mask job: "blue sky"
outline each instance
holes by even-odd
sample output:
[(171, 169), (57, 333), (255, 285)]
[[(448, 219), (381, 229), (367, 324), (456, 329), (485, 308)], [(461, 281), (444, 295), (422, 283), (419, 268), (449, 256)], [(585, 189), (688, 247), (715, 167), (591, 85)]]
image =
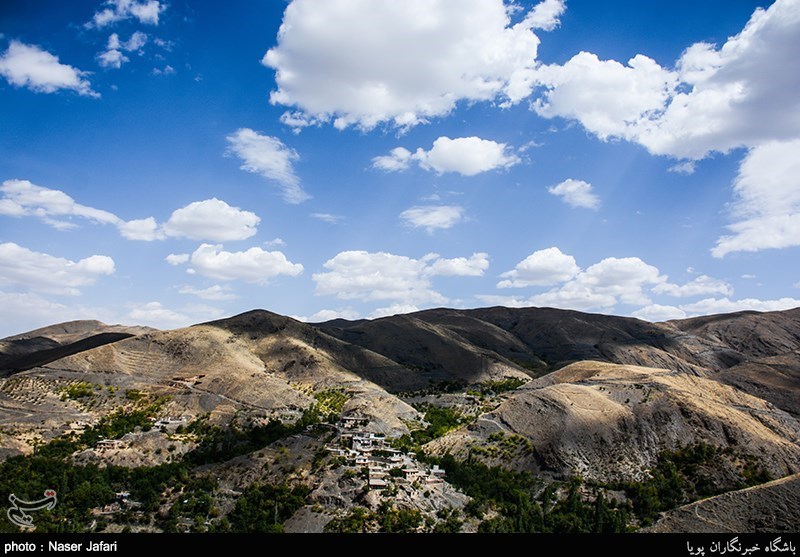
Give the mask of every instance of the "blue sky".
[(800, 77), (794, 53), (800, 51), (800, 0), (687, 2), (442, 0), (316, 0), (213, 2), (112, 1), (3, 2), (0, 14), (0, 336), (59, 321), (90, 318), (171, 329), (260, 307), (311, 321), (380, 316), (430, 307), (552, 306), (660, 320), (744, 309), (771, 310), (800, 306)]

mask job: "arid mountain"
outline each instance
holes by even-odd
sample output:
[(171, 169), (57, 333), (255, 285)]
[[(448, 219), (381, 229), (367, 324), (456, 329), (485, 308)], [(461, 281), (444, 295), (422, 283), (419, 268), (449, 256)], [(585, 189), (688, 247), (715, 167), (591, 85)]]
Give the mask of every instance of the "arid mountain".
[[(308, 324), (263, 310), (171, 331), (80, 322), (65, 323), (0, 340), (0, 457), (32, 453), (35, 447), (66, 434), (102, 426), (107, 433), (109, 418), (147, 411), (139, 400), (156, 401), (157, 417), (193, 425), (195, 434), (121, 429), (111, 450), (85, 441), (71, 458), (76, 462), (135, 467), (161, 466), (206, 450), (218, 455), (201, 470), (216, 477), (218, 504), (230, 512), (237, 494), (262, 481), (299, 483), (310, 489), (307, 502), (289, 524), (296, 530), (317, 529), (363, 505), (379, 513), (382, 497), (363, 490), (365, 464), (347, 472), (327, 450), (342, 416), (356, 417), (364, 431), (386, 435), (400, 446), (531, 474), (542, 481), (588, 481), (608, 487), (648, 481), (666, 455), (694, 447), (711, 447), (714, 466), (702, 465), (699, 493), (713, 494), (800, 472), (800, 309), (768, 313), (747, 312), (660, 323), (546, 308), (491, 308), (472, 310), (437, 309), (379, 319)], [(469, 498), (445, 482), (425, 496), (410, 487), (393, 498), (436, 521), (456, 507), (463, 510)], [(317, 424), (306, 433), (284, 426), (285, 436), (257, 432), (271, 420), (287, 424)], [(463, 523), (463, 529), (478, 529), (478, 518)]]
[(730, 492), (680, 507), (668, 512), (653, 526), (644, 530), (645, 532), (662, 533), (731, 533), (746, 532), (769, 533), (796, 532), (800, 519), (800, 475), (793, 475), (775, 481), (749, 488)]
[[(451, 452), (465, 458), (472, 452), (521, 469), (532, 469), (565, 478), (576, 476), (599, 482), (641, 479), (656, 462), (660, 452), (701, 443), (736, 448), (739, 457), (748, 455), (761, 461), (774, 478), (800, 471), (800, 420), (770, 403), (708, 378), (663, 369), (585, 361), (572, 364), (520, 387), (496, 409), (479, 417), (470, 427), (453, 431), (428, 446), (435, 453)], [(491, 438), (521, 437), (532, 450), (509, 453), (495, 452)], [(724, 467), (720, 461), (720, 474)]]
[(151, 328), (139, 326), (107, 325), (99, 321), (88, 320), (84, 321), (73, 321), (50, 326), (0, 340), (0, 376), (18, 371), (22, 371), (46, 364), (66, 356), (84, 351), (99, 346), (155, 330)]

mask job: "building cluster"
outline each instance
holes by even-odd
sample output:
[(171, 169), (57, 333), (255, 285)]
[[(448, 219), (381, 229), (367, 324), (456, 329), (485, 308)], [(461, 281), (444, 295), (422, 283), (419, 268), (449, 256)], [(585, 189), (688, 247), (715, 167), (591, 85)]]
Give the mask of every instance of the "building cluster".
[(429, 467), (417, 461), (414, 452), (405, 453), (390, 446), (383, 434), (369, 432), (356, 429), (366, 425), (369, 420), (356, 416), (342, 417), (338, 425), (338, 444), (329, 445), (325, 448), (330, 452), (345, 459), (348, 466), (368, 470), (368, 484), (370, 488), (383, 489), (388, 486), (390, 476), (397, 484), (435, 484), (444, 482), (445, 470), (436, 465)]

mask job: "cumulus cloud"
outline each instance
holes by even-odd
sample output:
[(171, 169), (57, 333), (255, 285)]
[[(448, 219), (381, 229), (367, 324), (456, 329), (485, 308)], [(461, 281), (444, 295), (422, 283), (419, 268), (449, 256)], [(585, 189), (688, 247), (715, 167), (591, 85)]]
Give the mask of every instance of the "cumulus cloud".
[(188, 316), (165, 307), (159, 302), (150, 302), (141, 304), (135, 304), (129, 312), (126, 317), (136, 324), (152, 326), (161, 329), (166, 329), (184, 327), (192, 324), (192, 319)]
[(96, 319), (106, 322), (118, 322), (118, 318), (105, 308), (89, 307), (78, 304), (72, 304), (68, 305), (47, 299), (35, 293), (6, 292), (0, 291), (0, 304), (4, 318), (0, 323), (0, 338), (55, 323), (83, 319)]
[(767, 9), (757, 8), (743, 30), (719, 47), (706, 43), (697, 43), (686, 49), (672, 70), (663, 68), (647, 56), (637, 55), (625, 65), (613, 60), (601, 60), (593, 53), (581, 52), (563, 65), (548, 65), (537, 68), (535, 80), (543, 90), (532, 106), (543, 117), (558, 116), (577, 120), (588, 130), (602, 139), (616, 137), (640, 143), (652, 153), (688, 160), (700, 160), (713, 151), (725, 153), (736, 147), (757, 147), (765, 142), (796, 139), (800, 134), (800, 99), (795, 93), (800, 87), (800, 74), (785, 70), (795, 65), (794, 53), (800, 50), (800, 3), (796, 0), (777, 0)]
[(383, 122), (406, 128), (449, 113), (461, 101), (500, 101), (514, 104), (529, 95), (532, 85), (531, 76), (540, 41), (532, 29), (552, 27), (557, 17), (552, 1), (515, 25), (503, 0), (436, 0), (401, 2), (393, 0), (293, 0), (286, 8), (275, 46), (264, 55), (262, 63), (276, 71), (277, 89), (270, 94), (272, 104), (294, 107), (282, 120), (298, 127), (330, 121), (339, 129), (354, 125), (368, 130)]
[(561, 198), (564, 202), (573, 207), (596, 209), (600, 207), (600, 199), (593, 191), (592, 185), (582, 180), (568, 179), (556, 185), (548, 188), (549, 193)]
[(76, 217), (100, 224), (111, 224), (117, 227), (121, 235), (129, 240), (152, 241), (173, 237), (220, 242), (245, 239), (255, 235), (260, 218), (253, 213), (230, 205), (216, 198), (192, 203), (173, 212), (167, 222), (161, 225), (152, 217), (126, 221), (109, 212), (80, 204), (64, 192), (36, 185), (26, 180), (6, 180), (0, 187), (0, 214), (14, 217), (33, 216), (58, 229), (72, 228), (76, 226), (71, 219)]
[(176, 266), (181, 265), (187, 263), (190, 259), (190, 254), (169, 254), (164, 260), (171, 265)]
[(738, 300), (731, 300), (727, 297), (723, 298), (707, 298), (694, 303), (681, 305), (681, 309), (685, 311), (690, 316), (742, 311), (746, 310), (763, 311), (778, 311), (800, 307), (800, 299), (796, 299), (787, 297), (773, 300), (761, 300), (749, 298)]
[(546, 0), (536, 5), (533, 9), (526, 17), (526, 23), (533, 29), (541, 29), (545, 31), (550, 31), (556, 28), (560, 23), (559, 19), (564, 12), (566, 8), (564, 0)]
[(412, 152), (402, 147), (398, 147), (391, 150), (388, 155), (377, 156), (372, 159), (373, 167), (388, 172), (394, 172), (405, 171), (410, 167), (411, 163), (417, 160)]
[(199, 289), (187, 285), (180, 287), (178, 291), (180, 294), (193, 295), (205, 300), (216, 301), (232, 300), (237, 298), (230, 287), (226, 286), (214, 285), (204, 289)]
[(256, 234), (260, 219), (256, 214), (233, 207), (218, 199), (213, 199), (192, 203), (174, 211), (167, 222), (163, 226), (164, 233), (168, 236), (187, 238), (197, 240), (209, 240), (217, 242), (246, 239)]
[(486, 295), (476, 296), (485, 303), (501, 303), (513, 306), (547, 306), (586, 311), (595, 310), (611, 312), (617, 304), (646, 305), (651, 303), (649, 293), (652, 288), (668, 281), (657, 268), (636, 257), (620, 258), (608, 257), (582, 271), (573, 257), (562, 253), (558, 248), (553, 247), (535, 252), (517, 265), (513, 270), (503, 273), (501, 277), (507, 279), (496, 284), (498, 288), (538, 286), (554, 286), (551, 290), (528, 297)]
[(145, 0), (141, 1), (133, 0), (109, 0), (103, 3), (104, 8), (94, 13), (91, 21), (86, 23), (84, 27), (91, 28), (102, 28), (117, 22), (129, 19), (135, 19), (142, 24), (159, 25), (159, 15), (167, 9), (167, 5), (155, 0)]
[(294, 170), (294, 163), (300, 158), (296, 151), (288, 147), (275, 137), (263, 135), (249, 128), (241, 128), (226, 137), (229, 144), (228, 153), (237, 156), (243, 163), (240, 168), (248, 172), (258, 174), (269, 180), (276, 182), (281, 187), (283, 199), (288, 203), (297, 204), (311, 198), (301, 187), (300, 180)]
[(613, 60), (601, 60), (593, 53), (581, 52), (562, 65), (544, 65), (539, 67), (536, 74), (537, 84), (546, 89), (533, 104), (534, 110), (543, 117), (550, 118), (557, 116), (578, 120), (588, 130), (602, 139), (613, 137), (631, 138), (630, 127), (645, 118), (654, 111), (663, 109), (678, 79), (673, 73), (660, 67), (654, 60), (642, 55), (635, 56), (625, 65)]
[(101, 224), (117, 224), (120, 219), (112, 213), (80, 204), (64, 192), (39, 186), (27, 180), (5, 180), (0, 187), (0, 214), (15, 217), (34, 216), (57, 228), (66, 228), (74, 226), (71, 222), (62, 220), (77, 217)]
[(664, 294), (676, 297), (690, 297), (702, 295), (717, 294), (728, 296), (733, 295), (733, 289), (731, 285), (724, 281), (710, 277), (706, 275), (702, 275), (697, 277), (693, 280), (683, 285), (678, 285), (666, 282), (657, 285), (653, 288), (653, 292), (660, 294)]
[(511, 151), (506, 144), (474, 137), (451, 138), (443, 136), (435, 140), (431, 149), (427, 151), (419, 147), (414, 154), (402, 147), (395, 148), (387, 155), (373, 158), (373, 166), (384, 171), (402, 171), (408, 169), (412, 162), (418, 163), (421, 168), (441, 174), (448, 172), (458, 173), (464, 176), (471, 176), (492, 170), (507, 168), (517, 164), (522, 160)]
[(641, 319), (652, 322), (661, 322), (676, 319), (681, 319), (686, 317), (686, 313), (681, 309), (674, 306), (655, 304), (650, 304), (631, 313), (632, 316)]
[(102, 67), (119, 69), (121, 65), (129, 61), (129, 58), (123, 54), (122, 50), (131, 51), (138, 51), (145, 45), (148, 39), (147, 34), (138, 31), (133, 33), (128, 41), (121, 42), (118, 33), (112, 33), (109, 37), (107, 44), (106, 50), (97, 55), (99, 65)]
[(473, 254), (468, 258), (462, 257), (446, 259), (447, 258), (435, 258), (428, 268), (428, 274), (436, 276), (482, 276), (489, 266), (489, 258), (488, 254), (483, 252)]
[[(509, 307), (546, 306), (585, 311), (616, 312), (619, 304), (637, 307), (629, 315), (651, 321), (660, 321), (743, 309), (766, 310), (788, 309), (798, 302), (791, 298), (769, 301), (749, 299), (730, 301), (734, 289), (727, 282), (705, 275), (700, 275), (682, 285), (671, 283), (659, 269), (636, 257), (618, 258), (610, 256), (582, 270), (572, 257), (554, 247), (535, 252), (519, 263), (515, 268), (500, 275), (506, 279), (497, 284), (498, 288), (521, 288), (533, 286), (551, 286), (548, 291), (528, 296), (477, 295), (477, 299), (489, 304), (505, 305)], [(707, 295), (721, 295), (725, 298), (709, 298), (676, 306), (653, 303), (651, 295), (662, 295), (681, 298), (697, 297)]]
[(320, 323), (336, 319), (355, 320), (361, 317), (359, 313), (351, 308), (345, 308), (341, 309), (323, 309), (306, 318), (301, 320), (312, 323)]
[(80, 295), (80, 287), (93, 285), (101, 276), (114, 274), (115, 269), (114, 260), (108, 256), (94, 255), (76, 262), (47, 254), (33, 251), (13, 243), (9, 242), (0, 244), (0, 284), (18, 286), (41, 292), (66, 295)]
[(767, 143), (751, 150), (743, 160), (733, 184), (735, 199), (731, 212), (734, 222), (727, 227), (732, 233), (721, 237), (711, 252), (714, 257), (720, 258), (732, 252), (745, 251), (750, 252), (770, 248), (782, 248), (800, 245), (800, 138), (792, 141)]
[(400, 215), (400, 219), (407, 225), (413, 228), (425, 228), (428, 233), (432, 233), (438, 229), (448, 229), (463, 221), (464, 217), (464, 209), (459, 206), (443, 206), (415, 206), (403, 211)]
[(34, 45), (25, 44), (12, 39), (8, 48), (0, 57), (0, 74), (12, 85), (16, 87), (25, 87), (35, 92), (52, 93), (62, 89), (76, 91), (79, 95), (99, 98), (99, 94), (92, 90), (90, 82), (85, 77), (88, 73), (69, 65), (60, 63), (58, 57)]
[(409, 304), (393, 304), (389, 306), (378, 308), (370, 314), (370, 318), (374, 319), (416, 312), (420, 310), (417, 306)]
[(443, 259), (437, 254), (429, 254), (419, 259), (382, 252), (372, 253), (364, 251), (343, 251), (324, 263), (325, 272), (315, 273), (312, 277), (316, 284), (315, 295), (332, 295), (342, 299), (359, 299), (364, 301), (393, 300), (401, 304), (412, 305), (430, 303), (444, 303), (448, 299), (432, 288), (431, 280), (432, 276), (481, 276), (488, 265), (488, 254), (477, 253), (468, 258)]
[(542, 250), (536, 251), (516, 265), (514, 269), (503, 273), (499, 276), (508, 279), (498, 282), (497, 287), (502, 288), (538, 286), (548, 286), (569, 280), (576, 276), (580, 270), (574, 258), (561, 252), (556, 246)]
[(123, 63), (130, 61), (122, 52), (118, 34), (114, 33), (109, 36), (107, 46), (107, 50), (97, 55), (98, 62), (101, 67), (119, 69)]
[(124, 221), (120, 219), (116, 226), (123, 237), (130, 240), (149, 241), (164, 239), (166, 236), (164, 232), (157, 222), (154, 217), (148, 217), (144, 219), (137, 219), (129, 221)]
[[(221, 245), (202, 244), (193, 253), (188, 261), (191, 266), (190, 270), (209, 278), (220, 280), (239, 280), (259, 284), (265, 284), (271, 279), (281, 275), (296, 277), (303, 272), (303, 266), (289, 261), (281, 251), (265, 251), (255, 246), (245, 251), (233, 252), (225, 251)], [(184, 256), (167, 256), (172, 258), (171, 264), (180, 264), (184, 260)]]

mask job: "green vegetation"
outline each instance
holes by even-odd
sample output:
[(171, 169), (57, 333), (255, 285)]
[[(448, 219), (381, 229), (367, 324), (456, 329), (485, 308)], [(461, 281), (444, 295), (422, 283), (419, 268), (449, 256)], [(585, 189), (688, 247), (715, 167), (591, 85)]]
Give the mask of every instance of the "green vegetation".
[(60, 398), (63, 402), (68, 399), (77, 400), (86, 398), (90, 398), (94, 396), (94, 385), (84, 381), (70, 384), (62, 389)]
[(491, 467), (476, 461), (459, 461), (450, 454), (440, 458), (427, 458), (432, 462), (438, 463), (447, 470), (448, 482), (458, 487), (474, 499), (466, 507), (467, 512), (478, 518), (493, 510), (497, 516), (482, 522), (479, 529), (483, 532), (522, 532), (526, 533), (545, 532), (565, 533), (576, 532), (591, 532), (604, 533), (625, 531), (628, 515), (626, 510), (606, 501), (602, 493), (595, 494), (593, 499), (581, 493), (579, 479), (568, 484), (566, 497), (558, 500), (555, 493), (560, 484), (554, 483), (547, 486), (527, 472), (516, 472), (497, 467)]
[(146, 397), (146, 394), (142, 391), (138, 389), (128, 389), (125, 394), (125, 398), (132, 401), (138, 401)]
[(422, 521), (422, 515), (417, 509), (411, 509), (399, 508), (389, 501), (383, 501), (376, 512), (372, 512), (362, 507), (357, 507), (345, 516), (333, 519), (325, 526), (324, 531), (334, 533), (359, 533), (375, 531), (390, 533), (407, 533), (419, 531)]
[(480, 394), (484, 395), (495, 394), (495, 395), (514, 390), (527, 383), (527, 380), (519, 378), (507, 378), (500, 381), (487, 381), (473, 385), (467, 393), (474, 394)]
[(314, 396), (317, 401), (316, 409), (322, 420), (333, 421), (338, 419), (346, 402), (350, 399), (350, 396), (345, 392), (343, 388), (333, 388), (317, 393)]
[(243, 533), (283, 532), (282, 523), (292, 516), (299, 508), (303, 506), (310, 491), (308, 487), (298, 486), (291, 488), (287, 485), (255, 484), (248, 488), (237, 500), (235, 507), (227, 517), (227, 528), (221, 526), (220, 531), (224, 530)]
[(199, 465), (226, 461), (232, 458), (261, 449), (279, 440), (302, 431), (303, 426), (297, 425), (287, 425), (277, 420), (270, 420), (266, 425), (251, 427), (244, 427), (233, 424), (225, 428), (215, 425), (209, 425), (206, 419), (199, 419), (188, 425), (184, 431), (197, 434), (199, 446), (183, 458), (194, 465)]
[(424, 411), (425, 421), (430, 424), (425, 428), (412, 431), (410, 435), (405, 435), (391, 441), (394, 447), (404, 451), (419, 451), (421, 446), (444, 435), (449, 431), (463, 424), (467, 423), (471, 420), (465, 416), (456, 408), (435, 406), (430, 404), (419, 404), (416, 409)]
[(459, 392), (463, 391), (466, 387), (465, 383), (458, 381), (444, 381), (436, 383), (431, 383), (427, 388), (414, 391), (407, 391), (398, 393), (398, 396), (402, 398), (409, 398)]
[(485, 444), (474, 444), (470, 446), (470, 454), (503, 460), (510, 460), (516, 456), (530, 454), (535, 454), (535, 449), (529, 440), (524, 437), (517, 434), (509, 435), (502, 431), (490, 434)]
[[(650, 525), (657, 518), (659, 513), (699, 499), (742, 488), (767, 482), (773, 479), (753, 456), (736, 454), (731, 448), (722, 449), (703, 443), (699, 443), (674, 451), (665, 451), (660, 454), (657, 464), (650, 472), (650, 478), (642, 482), (631, 482), (616, 484), (612, 487), (623, 489), (632, 502), (633, 510), (643, 525)], [(735, 477), (727, 481), (718, 480), (721, 462), (732, 462), (736, 468)]]

